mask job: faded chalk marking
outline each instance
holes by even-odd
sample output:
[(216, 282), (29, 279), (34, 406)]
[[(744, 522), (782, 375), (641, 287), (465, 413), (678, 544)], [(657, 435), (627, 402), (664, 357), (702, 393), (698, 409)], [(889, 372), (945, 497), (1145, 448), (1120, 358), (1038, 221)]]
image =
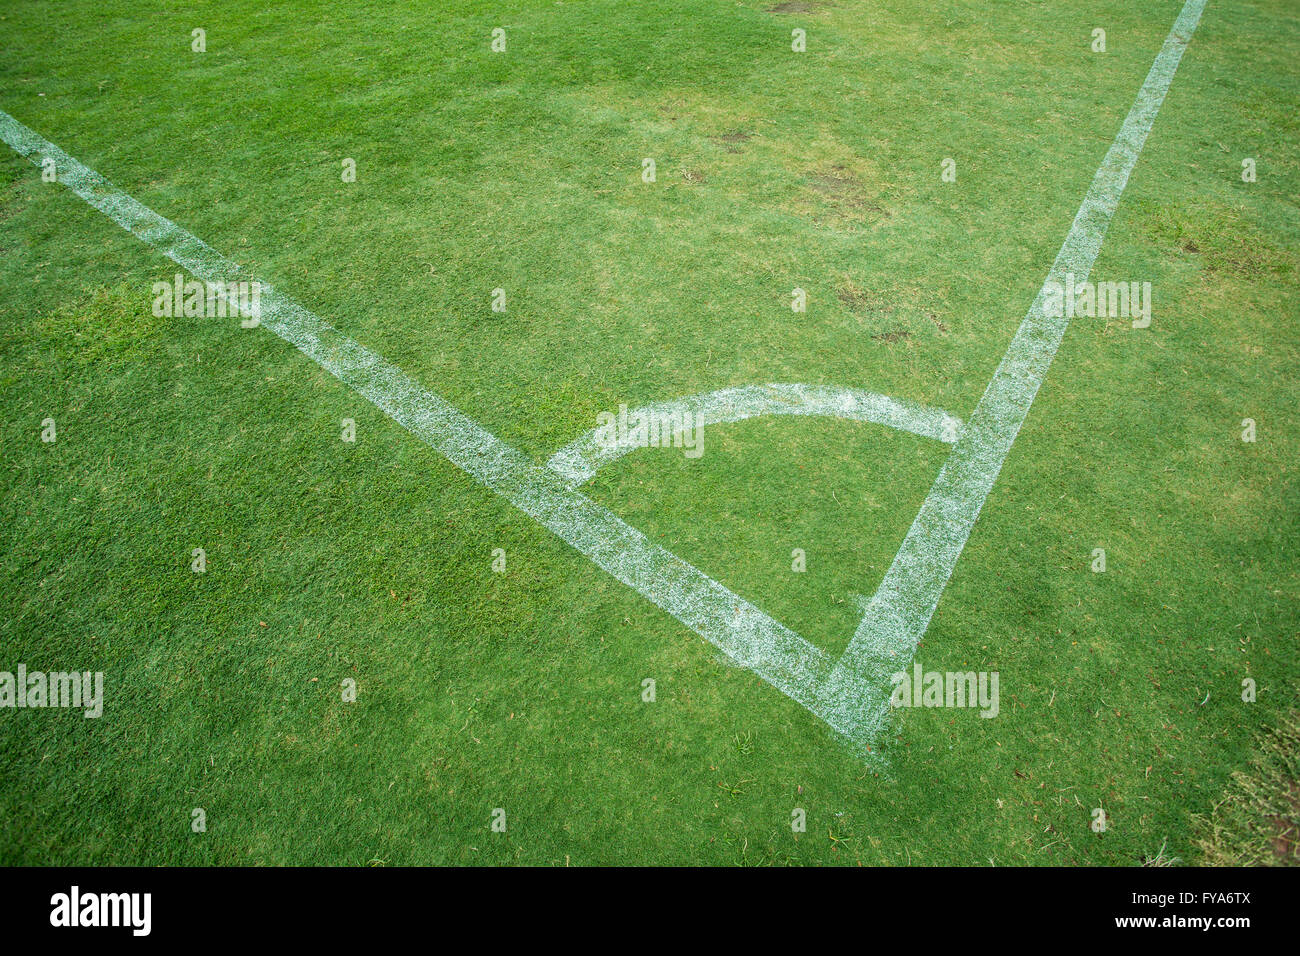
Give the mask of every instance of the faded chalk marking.
[[(628, 416), (651, 415), (665, 421), (681, 420), (686, 414), (702, 426), (733, 423), (752, 418), (774, 415), (821, 416), (876, 423), (951, 444), (960, 432), (962, 422), (943, 411), (898, 400), (881, 394), (837, 386), (797, 384), (771, 384), (727, 388), (680, 399), (650, 404), (628, 412)], [(555, 453), (547, 462), (550, 468), (565, 479), (569, 487), (577, 487), (591, 479), (600, 469), (641, 446), (629, 440), (607, 445), (601, 442), (601, 428), (595, 428)]]

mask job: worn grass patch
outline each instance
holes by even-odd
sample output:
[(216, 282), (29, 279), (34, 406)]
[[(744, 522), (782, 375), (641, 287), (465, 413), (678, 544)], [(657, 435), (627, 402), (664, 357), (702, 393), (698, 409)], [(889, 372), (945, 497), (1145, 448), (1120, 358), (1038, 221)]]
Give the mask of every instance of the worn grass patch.
[(1234, 771), (1230, 785), (1208, 815), (1197, 817), (1195, 845), (1204, 864), (1216, 866), (1300, 866), (1300, 712), (1290, 710), (1276, 727), (1261, 735), (1255, 742), (1248, 769)]

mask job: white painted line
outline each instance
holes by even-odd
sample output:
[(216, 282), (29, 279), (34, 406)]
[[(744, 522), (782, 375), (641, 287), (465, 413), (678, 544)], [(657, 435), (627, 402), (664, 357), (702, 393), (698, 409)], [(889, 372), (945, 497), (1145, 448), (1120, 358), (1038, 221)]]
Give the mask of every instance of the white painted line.
[(1063, 283), (1067, 272), (1086, 282), (1116, 208), (1205, 5), (1205, 0), (1187, 0), (1154, 62), (1123, 125), (1098, 170), (1051, 269), (979, 403), (950, 454), (840, 662), (819, 694), (829, 723), (846, 733), (874, 735), (888, 715), (889, 675), (908, 666), (925, 631), (988, 494), (1023, 423), (1064, 335), (1069, 318), (1045, 314), (1044, 303), (1050, 283)]
[[(821, 416), (876, 423), (952, 444), (960, 431), (962, 422), (943, 411), (895, 399), (881, 394), (843, 387), (785, 383), (726, 388), (680, 399), (654, 403), (627, 412), (629, 420), (638, 415), (657, 416), (660, 421), (681, 421), (685, 415), (702, 426), (733, 423), (752, 418), (773, 415)], [(593, 477), (601, 468), (642, 446), (626, 436), (616, 445), (601, 442), (601, 430), (598, 426), (555, 453), (547, 463), (571, 487), (578, 487)]]
[[(566, 486), (556, 474), (500, 440), (437, 395), (419, 386), (395, 367), (263, 282), (260, 313), (261, 325), (284, 339), (485, 486), (494, 490), (593, 561), (599, 567), (648, 598), (736, 661), (815, 713), (814, 689), (829, 675), (833, 662), (825, 653), (703, 573), (653, 542), (602, 506)], [(238, 266), (188, 232), (149, 209), (1, 110), (0, 139), (39, 167), (43, 158), (55, 159), (59, 181), (106, 216), (205, 282), (255, 281)]]
[[(261, 324), (308, 356), (481, 483), (500, 494), (623, 583), (627, 584), (805, 707), (862, 749), (875, 744), (888, 713), (887, 676), (909, 661), (1065, 332), (1067, 320), (1043, 314), (1044, 290), (1037, 296), (970, 421), (966, 424), (844, 657), (836, 664), (825, 653), (567, 485), (562, 477), (500, 441), (464, 414), (266, 283), (262, 283)], [(1046, 282), (1059, 281), (1069, 270), (1086, 280), (1124, 187), (1206, 1), (1188, 0), (1082, 204)], [(59, 180), (86, 202), (202, 280), (212, 283), (252, 281), (239, 267), (184, 230), (150, 210), (0, 110), (0, 138), (35, 164), (54, 158)]]

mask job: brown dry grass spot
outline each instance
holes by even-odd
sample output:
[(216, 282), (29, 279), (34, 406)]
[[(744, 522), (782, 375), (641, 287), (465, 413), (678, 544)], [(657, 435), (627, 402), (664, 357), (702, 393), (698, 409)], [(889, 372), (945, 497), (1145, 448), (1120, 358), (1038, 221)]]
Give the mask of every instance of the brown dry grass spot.
[(834, 5), (824, 0), (785, 0), (768, 8), (767, 12), (776, 14), (817, 13)]

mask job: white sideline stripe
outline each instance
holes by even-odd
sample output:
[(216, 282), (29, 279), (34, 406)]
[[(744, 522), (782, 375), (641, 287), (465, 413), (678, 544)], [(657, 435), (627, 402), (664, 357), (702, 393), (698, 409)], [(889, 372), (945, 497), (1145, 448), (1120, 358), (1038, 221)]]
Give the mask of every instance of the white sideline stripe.
[(979, 403), (942, 468), (850, 644), (821, 693), (833, 726), (870, 734), (888, 715), (889, 675), (907, 667), (940, 599), (973, 525), (1013, 443), (1062, 340), (1069, 318), (1046, 315), (1044, 305), (1048, 283), (1064, 283), (1067, 272), (1086, 282), (1122, 194), (1204, 8), (1206, 0), (1187, 0), (1154, 62), (1118, 134), (1100, 166), (1049, 273)]
[[(834, 663), (825, 653), (733, 592), (650, 540), (602, 506), (566, 486), (558, 476), (499, 439), (437, 395), (419, 386), (395, 367), (263, 282), (260, 324), (284, 339), (482, 484), (497, 492), (624, 584), (631, 587), (813, 713), (820, 711), (813, 692), (827, 677)], [(107, 217), (203, 281), (212, 282), (254, 281), (239, 266), (167, 219), (161, 217), (1, 110), (0, 139), (38, 166), (46, 156), (55, 160), (59, 181)]]
[[(660, 421), (681, 421), (686, 414), (700, 425), (727, 424), (769, 415), (797, 415), (831, 417), (876, 423), (951, 444), (962, 426), (960, 421), (944, 411), (891, 398), (878, 393), (837, 386), (781, 383), (726, 388), (670, 401), (658, 402), (628, 411), (629, 420), (636, 415), (656, 415)], [(594, 477), (601, 468), (642, 446), (625, 439), (612, 446), (601, 442), (602, 429), (598, 426), (555, 453), (548, 461), (548, 466), (565, 480), (569, 487), (577, 487)]]

